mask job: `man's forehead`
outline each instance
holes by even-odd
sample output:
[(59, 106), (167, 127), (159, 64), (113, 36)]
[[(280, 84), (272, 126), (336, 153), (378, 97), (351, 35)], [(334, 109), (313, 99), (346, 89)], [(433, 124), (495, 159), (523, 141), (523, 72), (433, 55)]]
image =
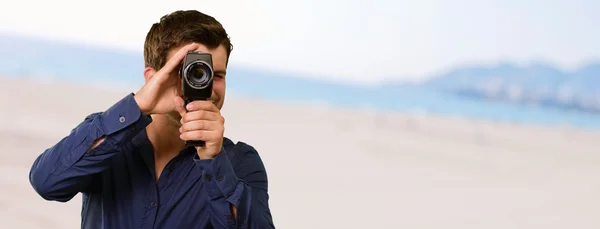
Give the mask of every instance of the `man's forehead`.
[[(227, 57), (226, 56), (226, 51), (224, 46), (222, 45), (221, 45), (216, 48), (212, 49), (208, 49), (205, 45), (199, 44), (199, 47), (195, 50), (193, 51), (209, 53), (214, 57), (212, 58), (223, 56)], [(169, 51), (167, 59), (169, 59), (178, 51), (186, 45), (182, 45), (182, 46), (174, 48)]]

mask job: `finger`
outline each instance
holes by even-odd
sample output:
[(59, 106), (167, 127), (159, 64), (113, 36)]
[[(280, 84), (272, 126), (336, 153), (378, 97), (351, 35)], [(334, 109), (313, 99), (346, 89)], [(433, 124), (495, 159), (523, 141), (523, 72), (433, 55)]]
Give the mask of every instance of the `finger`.
[(217, 131), (223, 129), (223, 125), (215, 121), (200, 120), (196, 120), (194, 121), (186, 122), (181, 126), (180, 131), (183, 132), (187, 132), (199, 130)]
[(194, 43), (185, 46), (178, 50), (168, 61), (159, 71), (159, 72), (163, 72), (162, 76), (167, 76), (178, 66), (179, 66), (188, 52), (191, 51), (198, 49), (199, 45), (200, 44)]
[(197, 130), (195, 131), (183, 132), (180, 136), (181, 139), (186, 141), (195, 140), (209, 141), (213, 139), (217, 139), (219, 135), (219, 132), (215, 131), (201, 130)]
[(219, 111), (211, 100), (195, 100), (197, 101), (193, 101), (187, 104), (186, 109), (189, 111), (204, 110), (209, 111), (213, 111), (217, 112)]
[(184, 101), (181, 97), (177, 96), (174, 97), (174, 102), (177, 112), (183, 117), (187, 112), (184, 107)]
[(216, 112), (200, 110), (198, 111), (189, 111), (184, 114), (186, 115), (182, 115), (182, 123), (184, 123), (196, 120), (197, 120), (218, 121), (223, 123), (224, 121), (223, 117), (218, 113)]

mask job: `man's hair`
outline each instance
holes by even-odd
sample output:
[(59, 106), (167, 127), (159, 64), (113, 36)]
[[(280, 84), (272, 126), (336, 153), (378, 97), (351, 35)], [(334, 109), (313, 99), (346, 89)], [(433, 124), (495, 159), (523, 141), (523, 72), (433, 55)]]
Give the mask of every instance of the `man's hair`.
[(152, 67), (157, 70), (161, 68), (166, 64), (168, 52), (175, 48), (178, 48), (189, 43), (201, 43), (211, 50), (223, 44), (226, 49), (228, 59), (233, 47), (229, 37), (222, 25), (213, 17), (195, 10), (191, 10), (183, 11), (181, 10), (173, 12), (162, 17), (158, 23), (153, 24), (146, 37), (144, 45), (144, 61), (146, 67)]

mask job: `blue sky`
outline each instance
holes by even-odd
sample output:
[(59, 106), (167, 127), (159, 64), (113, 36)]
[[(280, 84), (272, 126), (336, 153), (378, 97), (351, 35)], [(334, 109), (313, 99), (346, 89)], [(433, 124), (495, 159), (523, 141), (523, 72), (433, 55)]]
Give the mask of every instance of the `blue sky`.
[(214, 16), (225, 25), (236, 47), (230, 63), (249, 65), (270, 69), (295, 71), (339, 81), (376, 83), (385, 79), (418, 80), (435, 73), (459, 65), (512, 61), (524, 65), (534, 61), (544, 61), (568, 70), (598, 59), (600, 55), (600, 32), (597, 28), (600, 21), (600, 1), (582, 0), (522, 0), (429, 0), (409, 1), (305, 0), (301, 1), (247, 0), (192, 1), (188, 0), (158, 1), (124, 1), (110, 0), (91, 2), (68, 0), (19, 0), (0, 8), (0, 30), (96, 45), (141, 51), (145, 35), (150, 26), (166, 13), (179, 9), (196, 9)]

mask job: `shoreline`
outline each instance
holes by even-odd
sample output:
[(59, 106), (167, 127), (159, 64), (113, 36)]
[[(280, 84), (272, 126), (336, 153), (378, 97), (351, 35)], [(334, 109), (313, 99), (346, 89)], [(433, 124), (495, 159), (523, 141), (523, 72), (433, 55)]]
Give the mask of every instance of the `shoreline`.
[[(505, 119), (468, 114), (456, 114), (444, 112), (432, 112), (415, 110), (352, 106), (354, 105), (334, 104), (314, 100), (302, 99), (293, 99), (289, 100), (280, 98), (272, 98), (265, 96), (249, 95), (232, 91), (227, 91), (227, 99), (243, 101), (260, 101), (268, 104), (301, 107), (323, 107), (321, 108), (347, 112), (370, 113), (397, 116), (402, 116), (410, 118), (421, 117), (431, 117), (455, 121), (466, 120), (487, 123), (494, 125), (520, 126), (544, 129), (553, 129), (557, 128), (574, 129), (589, 132), (600, 133), (600, 126), (594, 125), (590, 127), (582, 124), (575, 124), (573, 120), (569, 122), (549, 121), (532, 121), (503, 118)], [(13, 77), (2, 75), (0, 78), (0, 83), (20, 82), (37, 85), (38, 84), (74, 87), (75, 88), (86, 88), (92, 90), (100, 90), (106, 93), (131, 93), (137, 90), (142, 86), (143, 82), (133, 83), (118, 82), (117, 84), (113, 84), (100, 80), (93, 82), (72, 81), (64, 79), (20, 77)], [(491, 101), (488, 103), (505, 104), (501, 102)], [(586, 119), (587, 114), (575, 114), (582, 115), (582, 119)], [(570, 112), (572, 111), (556, 110), (560, 112)], [(598, 119), (600, 123), (600, 115)]]
[[(550, 124), (534, 123), (525, 121), (505, 120), (494, 119), (464, 115), (447, 114), (441, 113), (386, 109), (367, 107), (355, 107), (343, 105), (323, 103), (314, 101), (300, 100), (288, 100), (272, 98), (267, 98), (263, 96), (256, 96), (244, 95), (234, 92), (228, 91), (227, 100), (235, 100), (241, 103), (245, 102), (258, 101), (261, 103), (279, 106), (284, 106), (291, 109), (301, 107), (306, 107), (309, 109), (323, 109), (342, 113), (349, 112), (382, 117), (391, 116), (402, 117), (408, 119), (428, 119), (433, 118), (437, 120), (463, 122), (476, 122), (485, 125), (497, 125), (509, 128), (513, 127), (536, 128), (542, 130), (553, 130), (558, 129), (574, 130), (595, 133), (600, 133), (600, 128), (586, 128), (576, 125), (568, 123), (558, 123)], [(72, 82), (67, 80), (45, 79), (13, 77), (0, 76), (0, 84), (26, 84), (38, 86), (44, 85), (49, 86), (55, 86), (73, 88), (79, 88), (79, 91), (91, 90), (109, 94), (120, 93), (124, 96), (129, 93), (134, 93), (142, 85), (130, 84), (118, 84), (114, 85), (104, 82), (98, 82), (98, 85), (91, 85), (90, 83), (76, 82)]]

